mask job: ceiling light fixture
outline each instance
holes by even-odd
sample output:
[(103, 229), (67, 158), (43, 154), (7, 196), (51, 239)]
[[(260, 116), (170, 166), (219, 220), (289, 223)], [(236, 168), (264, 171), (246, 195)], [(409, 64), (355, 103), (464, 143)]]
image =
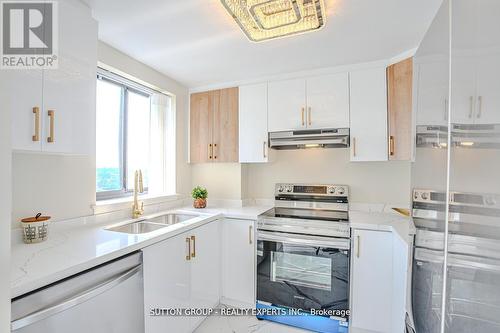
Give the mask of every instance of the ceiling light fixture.
[(220, 0), (229, 13), (236, 21), (249, 40), (256, 42), (317, 30), (324, 26), (326, 17), (325, 12), (325, 8), (323, 0)]

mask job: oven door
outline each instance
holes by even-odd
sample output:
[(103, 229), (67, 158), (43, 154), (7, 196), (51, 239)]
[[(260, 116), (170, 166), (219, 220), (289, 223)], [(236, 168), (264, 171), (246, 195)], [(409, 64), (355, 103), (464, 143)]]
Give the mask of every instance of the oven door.
[(349, 255), (350, 239), (323, 237), (275, 232), (259, 231), (257, 249), (257, 300), (264, 303), (309, 311), (313, 309), (336, 310), (349, 310)]

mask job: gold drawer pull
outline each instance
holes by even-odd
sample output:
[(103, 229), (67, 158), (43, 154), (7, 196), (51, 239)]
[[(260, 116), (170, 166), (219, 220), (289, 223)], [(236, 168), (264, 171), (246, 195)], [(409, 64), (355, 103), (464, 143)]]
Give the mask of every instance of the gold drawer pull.
[(54, 133), (55, 129), (54, 130), (55, 116), (55, 112), (54, 110), (50, 110), (48, 111), (49, 121), (49, 135), (47, 139), (47, 142), (52, 143), (55, 141), (55, 137)]
[(32, 137), (32, 141), (36, 141), (35, 142), (40, 140), (40, 135), (39, 137), (40, 131), (40, 108), (38, 107), (33, 107), (32, 111), (34, 114), (35, 115), (34, 120), (34, 134)]
[(394, 156), (395, 152), (395, 143), (394, 136), (390, 136), (389, 139), (389, 152), (390, 156)]
[(301, 109), (301, 120), (302, 126), (305, 126), (305, 122), (304, 117), (305, 109), (303, 106)]
[(312, 124), (312, 109), (310, 106), (308, 109), (308, 123), (310, 127)]
[(195, 236), (191, 236), (191, 239), (193, 243), (191, 255), (191, 258), (194, 258), (196, 255), (196, 241)]
[(190, 239), (188, 236), (186, 239), (187, 247), (187, 251), (186, 260), (190, 260), (191, 258), (191, 248)]

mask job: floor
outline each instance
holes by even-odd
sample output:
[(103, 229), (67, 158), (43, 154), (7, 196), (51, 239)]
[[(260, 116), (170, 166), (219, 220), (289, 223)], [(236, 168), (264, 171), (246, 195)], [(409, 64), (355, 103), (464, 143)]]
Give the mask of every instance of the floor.
[(204, 321), (195, 331), (194, 333), (309, 333), (311, 332), (289, 326), (278, 324), (268, 321), (262, 320), (258, 320), (254, 317), (248, 316), (211, 316)]

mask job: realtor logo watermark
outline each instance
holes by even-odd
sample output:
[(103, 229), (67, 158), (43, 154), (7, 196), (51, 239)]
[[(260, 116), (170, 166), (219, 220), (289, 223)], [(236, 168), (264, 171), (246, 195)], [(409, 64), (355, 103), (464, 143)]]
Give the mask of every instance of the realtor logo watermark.
[(1, 59), (0, 68), (5, 69), (32, 69), (36, 68), (45, 69), (58, 68), (58, 47), (57, 2), (45, 1), (41, 2), (11, 1), (0, 1), (1, 14), (0, 15), (2, 22), (0, 26), (2, 30), (0, 34), (1, 40)]

